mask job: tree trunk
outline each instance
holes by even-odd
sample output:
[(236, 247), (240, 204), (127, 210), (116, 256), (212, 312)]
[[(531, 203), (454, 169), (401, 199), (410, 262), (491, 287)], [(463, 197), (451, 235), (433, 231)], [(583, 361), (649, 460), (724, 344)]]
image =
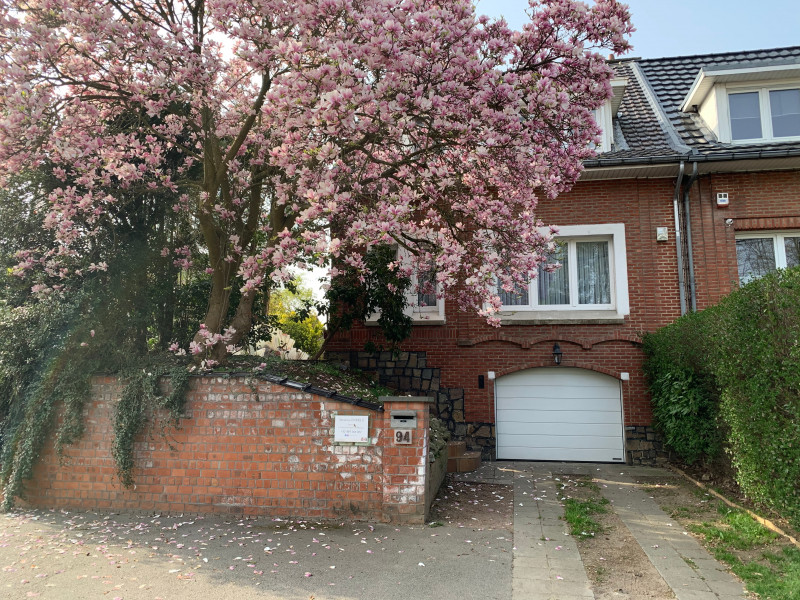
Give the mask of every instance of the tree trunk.
[[(237, 345), (246, 338), (252, 328), (253, 320), (253, 305), (255, 300), (256, 294), (255, 290), (250, 290), (242, 296), (238, 304), (235, 314), (228, 327), (235, 330), (228, 342), (218, 342), (211, 350), (211, 358), (220, 363), (226, 363), (228, 355), (226, 345)], [(226, 303), (226, 313), (227, 311), (227, 301)]]

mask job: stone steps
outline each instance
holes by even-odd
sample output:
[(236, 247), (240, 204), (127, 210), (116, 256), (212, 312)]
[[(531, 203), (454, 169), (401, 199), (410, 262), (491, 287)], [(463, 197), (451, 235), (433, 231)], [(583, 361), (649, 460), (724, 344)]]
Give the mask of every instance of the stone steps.
[(452, 441), (448, 443), (448, 452), (447, 473), (459, 473), (475, 471), (481, 466), (481, 451), (467, 451), (465, 441)]

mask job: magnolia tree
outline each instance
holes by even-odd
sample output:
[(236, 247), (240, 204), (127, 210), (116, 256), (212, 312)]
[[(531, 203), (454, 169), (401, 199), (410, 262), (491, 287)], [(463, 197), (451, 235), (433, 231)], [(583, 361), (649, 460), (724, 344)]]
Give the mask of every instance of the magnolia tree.
[[(599, 51), (625, 52), (631, 27), (627, 8), (613, 0), (600, 0), (591, 6), (570, 0), (530, 0), (530, 23), (513, 32), (505, 21), (476, 16), (470, 0), (1, 0), (0, 161), (4, 174), (48, 164), (63, 184), (50, 195), (46, 226), (56, 232), (57, 248), (23, 253), (17, 272), (43, 268), (51, 286), (67, 275), (122, 193), (163, 189), (178, 199), (171, 208), (197, 231), (213, 282), (207, 313), (190, 351), (220, 360), (251, 328), (255, 294), (291, 277), (290, 268), (341, 263), (363, 269), (363, 252), (374, 244), (394, 244), (411, 258), (393, 268), (435, 270), (439, 293), (449, 295), (491, 320), (498, 309), (497, 280), (507, 290), (533, 277), (551, 246), (551, 233), (534, 215), (537, 199), (557, 197), (574, 183), (599, 131), (590, 114), (610, 97), (610, 71)], [(189, 268), (196, 258), (189, 247), (165, 247), (181, 267)], [(242, 289), (234, 311), (230, 305), (233, 286)]]

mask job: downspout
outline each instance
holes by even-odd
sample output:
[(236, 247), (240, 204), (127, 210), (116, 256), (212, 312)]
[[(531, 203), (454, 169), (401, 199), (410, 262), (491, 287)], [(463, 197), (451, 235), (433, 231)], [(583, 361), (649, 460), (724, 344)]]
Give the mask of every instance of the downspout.
[(685, 222), (685, 228), (688, 257), (688, 268), (689, 280), (688, 285), (690, 300), (691, 311), (696, 313), (697, 307), (697, 302), (695, 284), (695, 274), (693, 258), (692, 239), (689, 196), (690, 191), (694, 183), (698, 177), (698, 163), (693, 161), (693, 171), (688, 182), (684, 188), (683, 203)]
[(685, 163), (682, 159), (680, 163), (679, 172), (676, 179), (673, 202), (675, 225), (675, 232), (677, 259), (678, 279), (681, 315), (687, 314), (686, 293), (686, 287), (683, 264), (682, 238), (679, 209), (679, 202), (681, 185), (684, 173)]

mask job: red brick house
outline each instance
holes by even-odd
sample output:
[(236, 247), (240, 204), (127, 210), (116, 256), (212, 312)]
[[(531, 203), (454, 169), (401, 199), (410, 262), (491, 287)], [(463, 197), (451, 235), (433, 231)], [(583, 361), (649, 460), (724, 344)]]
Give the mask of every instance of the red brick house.
[(361, 352), (366, 341), (380, 342), (379, 330), (367, 323), (335, 338), (328, 355), (379, 373), (382, 380), (404, 391), (436, 397), (436, 409), (456, 436), (489, 456), (508, 459), (638, 462), (654, 460), (661, 447), (651, 426), (651, 410), (642, 369), (641, 334), (669, 323), (684, 313), (712, 305), (743, 282), (772, 269), (800, 264), (800, 47), (659, 59), (612, 61), (616, 74), (613, 99), (596, 115), (605, 132), (597, 158), (586, 162), (583, 176), (571, 192), (537, 207), (541, 220), (560, 226), (559, 270), (533, 280), (528, 289), (502, 295), (504, 307), (500, 329), (444, 300), (429, 299), (428, 306), (414, 309), (415, 329), (399, 354)]

